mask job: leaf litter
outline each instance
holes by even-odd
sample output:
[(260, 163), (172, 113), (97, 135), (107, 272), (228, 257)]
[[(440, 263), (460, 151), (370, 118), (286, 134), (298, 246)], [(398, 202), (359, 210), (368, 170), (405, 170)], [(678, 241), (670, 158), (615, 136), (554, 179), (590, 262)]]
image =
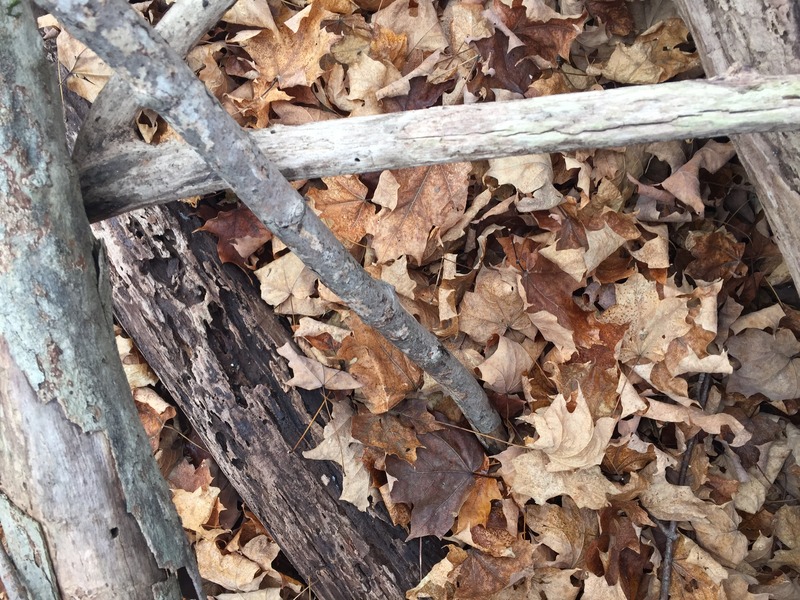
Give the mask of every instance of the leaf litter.
[[(303, 452), (307, 458), (337, 461), (345, 471), (343, 499), (363, 510), (381, 501), (412, 538), (433, 534), (448, 544), (447, 556), (408, 593), (407, 598), (658, 598), (665, 568), (670, 570), (671, 598), (790, 598), (799, 594), (798, 429), (800, 301), (730, 142), (692, 140), (431, 166), (295, 183), (312, 206), (369, 272), (395, 286), (403, 304), (474, 372), (513, 432), (505, 452), (488, 457), (440, 387), (356, 317), (243, 208), (217, 196), (202, 201), (203, 231), (217, 236), (220, 258), (256, 275), (264, 300), (291, 319), (299, 349), (283, 348), (298, 387), (339, 389), (321, 446)], [(268, 0), (241, 0), (189, 55), (189, 64), (242, 127), (254, 128), (453, 104), (507, 100), (703, 76), (686, 28), (667, 2), (503, 0), (464, 0), (440, 4), (427, 0), (314, 0), (303, 6)], [(294, 583), (269, 567), (278, 550), (249, 513), (235, 536), (219, 527), (226, 507), (204, 460), (192, 466), (173, 459), (168, 473), (185, 527), (194, 538), (204, 577), (241, 596)], [(61, 60), (73, 69), (71, 88), (92, 99), (108, 74), (103, 66), (62, 32)], [(136, 394), (152, 442), (173, 413), (147, 391)], [(126, 367), (139, 390), (154, 381), (125, 341)], [(151, 20), (160, 17), (160, 4), (136, 5)], [(710, 378), (702, 402), (700, 378)]]

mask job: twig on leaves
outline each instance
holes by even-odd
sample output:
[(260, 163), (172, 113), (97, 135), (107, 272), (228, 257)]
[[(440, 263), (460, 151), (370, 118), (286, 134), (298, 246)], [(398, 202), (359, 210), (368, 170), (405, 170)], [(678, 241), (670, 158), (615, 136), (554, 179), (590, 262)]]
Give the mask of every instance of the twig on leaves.
[[(210, 94), (177, 54), (165, 44), (124, 0), (40, 0), (39, 4), (52, 12), (70, 31), (124, 77), (142, 102), (165, 117), (186, 142), (192, 146), (264, 224), (290, 249), (319, 276), (320, 281), (330, 289), (362, 319), (413, 360), (446, 389), (476, 431), (500, 439), (506, 436), (500, 416), (490, 405), (483, 389), (468, 370), (428, 331), (403, 309), (391, 285), (371, 278), (286, 180), (249, 135), (243, 131)], [(491, 450), (500, 450), (496, 443), (479, 438)]]
[[(662, 562), (661, 585), (659, 600), (669, 600), (669, 591), (671, 583), (672, 567), (674, 556), (674, 543), (677, 537), (677, 521), (673, 520), (666, 529), (662, 527), (662, 531), (666, 537), (665, 549)], [(697, 441), (697, 433), (688, 442), (681, 463), (677, 485), (685, 485), (686, 478), (692, 453)], [(711, 374), (703, 373), (699, 375), (697, 400), (702, 409), (706, 407), (711, 384)]]

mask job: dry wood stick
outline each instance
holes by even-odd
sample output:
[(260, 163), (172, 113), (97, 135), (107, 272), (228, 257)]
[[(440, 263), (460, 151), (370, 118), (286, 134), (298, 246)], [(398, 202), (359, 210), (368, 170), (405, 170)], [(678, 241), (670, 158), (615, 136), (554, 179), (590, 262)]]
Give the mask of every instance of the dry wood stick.
[[(138, 98), (126, 81), (115, 74), (107, 83), (94, 101), (77, 138), (73, 152), (73, 159), (79, 164), (102, 150), (104, 146), (110, 149), (118, 145), (138, 141), (132, 126), (137, 111), (141, 107)], [(155, 27), (155, 31), (180, 55), (184, 56), (194, 45), (221, 17), (232, 4), (234, 0), (177, 0)]]
[[(800, 76), (764, 77), (749, 73), (707, 81), (690, 81), (553, 96), (508, 102), (441, 107), (383, 115), (332, 120), (291, 127), (279, 125), (249, 134), (267, 158), (290, 180), (536, 153), (619, 146), (629, 144), (760, 131), (786, 130), (800, 127)], [(87, 212), (93, 222), (142, 206), (215, 191), (227, 187), (191, 146), (176, 141), (152, 147), (139, 140), (104, 147), (101, 152), (81, 158), (79, 169)]]
[(344, 301), (366, 323), (373, 327), (424, 369), (447, 390), (476, 431), (494, 438), (503, 438), (505, 434), (500, 417), (490, 405), (484, 391), (467, 369), (428, 331), (403, 309), (391, 284), (371, 279), (252, 140), (220, 106), (174, 51), (156, 37), (144, 21), (123, 0), (41, 0), (40, 4), (49, 9), (84, 43), (91, 47), (129, 83), (134, 91), (153, 109), (165, 116), (187, 143), (194, 147), (271, 231), (307, 265), (317, 273), (321, 281)]

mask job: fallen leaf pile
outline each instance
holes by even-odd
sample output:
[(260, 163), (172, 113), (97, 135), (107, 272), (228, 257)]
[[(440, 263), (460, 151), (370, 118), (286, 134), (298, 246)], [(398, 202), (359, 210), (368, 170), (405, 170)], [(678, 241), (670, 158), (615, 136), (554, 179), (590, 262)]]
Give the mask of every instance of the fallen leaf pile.
[[(344, 471), (342, 499), (362, 509), (381, 503), (410, 537), (437, 536), (448, 543), (448, 554), (406, 597), (411, 598), (569, 598), (615, 599), (658, 598), (664, 570), (670, 570), (670, 598), (795, 598), (800, 596), (800, 506), (798, 499), (800, 315), (797, 295), (730, 142), (695, 140), (431, 166), (295, 182), (312, 206), (371, 275), (394, 285), (403, 305), (474, 373), (507, 423), (512, 436), (505, 451), (489, 457), (439, 386), (354, 315), (285, 247), (261, 228), (246, 209), (214, 200), (204, 230), (218, 236), (220, 259), (254, 271), (264, 300), (291, 320), (298, 348), (282, 347), (298, 387), (338, 390), (322, 444), (303, 455), (338, 462)], [(199, 77), (242, 126), (252, 128), (463, 103), (499, 101), (701, 76), (698, 56), (670, 3), (610, 0), (468, 0), (434, 3), (430, 0), (314, 0), (305, 4), (242, 0), (187, 58)], [(219, 550), (217, 492), (205, 481), (176, 486), (176, 502), (196, 506), (181, 514), (198, 541), (198, 555), (221, 574), (205, 577), (238, 592), (252, 571), (277, 580), (270, 568), (271, 545), (254, 531), (236, 534)]]

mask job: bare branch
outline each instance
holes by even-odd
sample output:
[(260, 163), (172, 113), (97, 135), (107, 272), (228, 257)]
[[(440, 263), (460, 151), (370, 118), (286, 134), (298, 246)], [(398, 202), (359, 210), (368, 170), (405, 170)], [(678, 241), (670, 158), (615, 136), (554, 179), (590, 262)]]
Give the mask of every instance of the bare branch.
[[(76, 141), (72, 157), (79, 164), (93, 153), (99, 152), (104, 145), (107, 147), (126, 142), (137, 141), (132, 125), (137, 112), (141, 107), (138, 99), (124, 79), (115, 75), (107, 83), (94, 102)], [(220, 18), (231, 5), (234, 0), (177, 0), (154, 28), (179, 55), (184, 56), (194, 45)], [(108, 144), (112, 139), (115, 144)]]
[[(800, 75), (775, 77), (741, 74), (711, 81), (690, 81), (563, 95), (501, 103), (442, 107), (384, 115), (332, 120), (294, 127), (276, 126), (250, 134), (265, 155), (289, 180), (525, 154), (614, 146), (663, 140), (794, 129), (800, 126)], [(153, 146), (138, 141), (108, 146), (97, 154), (83, 158), (79, 165), (84, 198), (90, 219), (95, 221), (139, 207), (220, 190), (226, 186), (190, 146), (176, 142)]]
[(187, 143), (192, 145), (250, 208), (301, 260), (318, 274), (321, 281), (344, 301), (365, 322), (381, 333), (444, 386), (475, 429), (482, 433), (504, 438), (502, 420), (489, 403), (484, 391), (467, 369), (429, 332), (403, 309), (391, 285), (372, 279), (360, 266), (261, 151), (252, 138), (240, 128), (208, 92), (175, 52), (155, 36), (145, 22), (122, 0), (42, 0), (41, 4), (47, 7), (79, 38), (129, 81), (135, 93), (148, 100), (149, 106), (165, 116)]

